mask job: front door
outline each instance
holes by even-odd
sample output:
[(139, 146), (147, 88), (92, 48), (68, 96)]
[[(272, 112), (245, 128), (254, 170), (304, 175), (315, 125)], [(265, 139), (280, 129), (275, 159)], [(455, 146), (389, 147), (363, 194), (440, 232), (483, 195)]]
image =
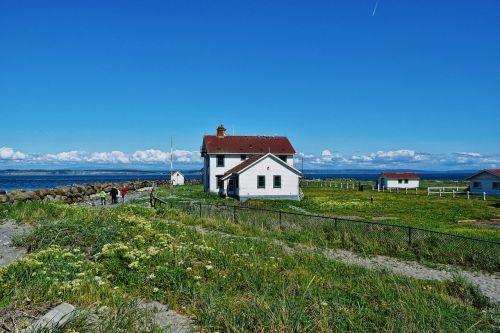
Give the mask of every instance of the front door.
[(234, 194), (234, 179), (232, 178), (230, 178), (228, 182), (228, 194)]

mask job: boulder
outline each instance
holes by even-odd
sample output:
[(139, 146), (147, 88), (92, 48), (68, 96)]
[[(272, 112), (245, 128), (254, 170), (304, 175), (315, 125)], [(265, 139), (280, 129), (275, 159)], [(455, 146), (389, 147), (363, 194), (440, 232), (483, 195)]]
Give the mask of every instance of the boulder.
[(21, 201), (32, 200), (36, 198), (37, 197), (34, 191), (23, 191), (17, 190), (10, 193), (14, 196), (14, 200), (17, 201)]
[(9, 196), (8, 198), (7, 194), (0, 194), (0, 203), (8, 203), (9, 201)]
[(56, 188), (54, 191), (56, 195), (62, 196), (66, 195), (66, 194), (69, 189), (66, 187), (58, 187), (60, 188)]
[(0, 195), (6, 195), (6, 191), (4, 190), (0, 190)]
[(42, 198), (46, 196), (47, 194), (48, 196), (49, 191), (46, 189), (42, 189), (35, 191), (36, 195), (37, 195)]

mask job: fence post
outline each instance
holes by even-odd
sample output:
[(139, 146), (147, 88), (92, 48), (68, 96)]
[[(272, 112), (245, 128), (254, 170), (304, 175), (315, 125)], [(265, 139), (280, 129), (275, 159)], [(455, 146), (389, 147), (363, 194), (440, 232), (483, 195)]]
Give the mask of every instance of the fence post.
[(233, 206), (233, 222), (236, 223), (237, 223), (236, 210), (236, 206)]
[(334, 226), (335, 230), (338, 230), (337, 221), (336, 217), (335, 219), (334, 217)]
[(412, 228), (410, 227), (408, 227), (408, 243), (410, 247), (412, 244)]
[(279, 214), (279, 227), (281, 231), (282, 228), (282, 212), (280, 209)]
[(174, 202), (170, 201), (170, 209), (174, 208), (173, 207), (173, 203)]
[(467, 200), (471, 199), (470, 198), (470, 193), (471, 192), (467, 191)]
[(202, 205), (200, 201), (199, 206), (199, 216), (201, 220), (202, 217)]
[(452, 190), (452, 197), (455, 198), (455, 190)]
[(428, 186), (427, 191), (427, 195), (430, 196), (430, 189)]
[(483, 200), (486, 200), (486, 192), (483, 192)]
[(408, 188), (405, 188), (405, 194), (408, 194)]

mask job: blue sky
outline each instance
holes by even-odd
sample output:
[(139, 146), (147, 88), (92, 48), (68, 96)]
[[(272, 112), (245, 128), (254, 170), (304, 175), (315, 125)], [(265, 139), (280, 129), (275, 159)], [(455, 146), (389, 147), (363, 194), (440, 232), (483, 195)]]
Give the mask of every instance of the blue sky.
[(500, 2), (496, 0), (468, 1), (379, 1), (374, 15), (375, 1), (0, 1), (0, 168), (80, 166), (157, 168), (165, 163), (170, 135), (174, 137), (177, 163), (187, 168), (199, 166), (198, 152), (203, 134), (212, 133), (221, 122), (234, 134), (287, 135), (310, 167), (327, 168), (363, 167), (443, 169), (469, 169), (500, 166)]

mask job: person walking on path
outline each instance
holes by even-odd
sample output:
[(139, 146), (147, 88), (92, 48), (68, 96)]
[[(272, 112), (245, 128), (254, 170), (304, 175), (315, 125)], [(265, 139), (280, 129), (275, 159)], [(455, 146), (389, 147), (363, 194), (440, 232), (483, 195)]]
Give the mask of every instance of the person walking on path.
[(122, 201), (124, 204), (125, 200), (125, 196), (127, 195), (128, 191), (127, 187), (124, 184), (122, 188), (121, 189), (121, 193)]
[(101, 190), (99, 193), (100, 201), (102, 206), (105, 205), (106, 205), (106, 194), (104, 190)]
[(110, 191), (111, 196), (112, 204), (116, 204), (117, 202), (118, 192), (117, 188), (113, 187)]

